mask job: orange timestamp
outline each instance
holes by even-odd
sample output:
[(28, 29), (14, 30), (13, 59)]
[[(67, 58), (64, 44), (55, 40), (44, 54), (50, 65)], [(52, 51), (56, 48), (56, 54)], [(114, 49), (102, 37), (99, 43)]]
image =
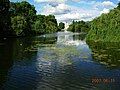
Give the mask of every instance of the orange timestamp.
[(103, 78), (97, 77), (93, 77), (91, 80), (92, 84), (98, 84), (102, 83), (103, 84), (108, 84), (116, 82), (115, 81), (115, 79), (113, 78), (105, 78), (101, 77)]

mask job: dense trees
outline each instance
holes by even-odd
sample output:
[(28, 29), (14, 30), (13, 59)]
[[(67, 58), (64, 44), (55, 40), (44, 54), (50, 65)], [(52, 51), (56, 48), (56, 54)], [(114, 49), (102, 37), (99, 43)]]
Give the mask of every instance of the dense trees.
[(99, 17), (94, 19), (91, 23), (91, 29), (88, 35), (87, 36), (87, 40), (103, 41), (108, 41), (113, 42), (120, 41), (120, 7), (119, 9), (120, 5), (119, 3), (118, 6), (119, 7), (112, 9), (114, 10), (112, 10), (107, 14), (103, 14)]
[(10, 15), (9, 10), (10, 4), (9, 0), (0, 0), (0, 37), (3, 36), (1, 37), (7, 36), (11, 34), (12, 34), (12, 32), (10, 28), (11, 26), (10, 19)]
[(16, 16), (12, 18), (11, 19), (12, 26), (11, 26), (17, 36), (21, 36), (25, 35), (24, 31), (26, 30), (27, 24), (27, 23), (24, 17), (22, 16)]
[[(15, 2), (17, 3), (11, 2), (10, 4), (9, 0), (1, 0), (0, 3), (0, 28), (1, 28), (0, 32), (0, 36), (12, 36), (14, 35), (19, 36), (36, 35), (48, 33), (53, 33), (62, 29), (64, 29), (65, 25), (64, 23), (60, 22), (58, 27), (58, 25), (54, 15), (47, 15), (49, 16), (41, 15), (36, 15), (36, 11), (34, 6), (29, 3), (25, 1), (19, 2)], [(78, 21), (73, 21), (72, 24), (69, 25), (68, 31), (77, 32), (83, 32), (88, 33), (87, 38), (87, 40), (91, 40), (108, 41), (120, 41), (120, 2), (117, 7), (109, 12), (108, 14), (103, 14), (99, 17), (90, 22)], [(89, 34), (88, 32), (89, 30)]]
[(25, 1), (21, 2), (14, 3), (12, 1), (10, 5), (10, 9), (11, 15), (10, 13), (11, 17), (12, 29), (14, 30), (16, 35), (18, 36), (25, 35), (31, 35), (32, 33), (32, 26), (36, 18), (36, 11), (34, 6)]
[(13, 3), (15, 2), (9, 2), (9, 0), (3, 0), (1, 1), (0, 2), (0, 26), (1, 30), (0, 32), (0, 36), (7, 36), (5, 37), (12, 36), (22, 36), (35, 35), (49, 33), (53, 33), (57, 31), (58, 31), (58, 27), (57, 20), (56, 20), (54, 15), (47, 15), (49, 16), (41, 15), (36, 15), (36, 12), (35, 7), (26, 1), (19, 2)]
[(10, 9), (11, 13), (11, 17), (12, 29), (16, 32), (14, 33), (18, 36), (21, 36), (25, 35), (23, 36), (30, 35), (36, 35), (48, 33), (53, 33), (57, 31), (58, 30), (57, 21), (58, 20), (56, 20), (54, 15), (47, 15), (49, 16), (41, 15), (36, 15), (36, 11), (34, 6), (25, 1), (20, 2), (14, 3), (12, 1)]
[(88, 33), (89, 29), (90, 29), (88, 23), (83, 21), (80, 21), (76, 22), (78, 21), (73, 21), (72, 24), (69, 25), (68, 31), (77, 32), (83, 32)]
[(43, 34), (48, 33), (53, 33), (57, 31), (58, 30), (57, 21), (55, 18), (55, 16), (51, 15), (46, 16), (44, 15), (36, 15), (36, 19), (33, 25), (33, 29), (32, 29), (35, 35)]
[(65, 28), (65, 24), (62, 22), (59, 23), (59, 28), (60, 30)]

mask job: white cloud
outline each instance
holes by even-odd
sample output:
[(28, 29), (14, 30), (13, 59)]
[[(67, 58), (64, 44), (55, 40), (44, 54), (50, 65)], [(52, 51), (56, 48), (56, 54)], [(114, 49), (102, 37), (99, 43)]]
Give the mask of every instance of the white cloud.
[(64, 14), (65, 14), (71, 11), (71, 9), (68, 5), (64, 4), (59, 4), (55, 7), (51, 5), (47, 4), (48, 5), (44, 6), (43, 11), (42, 13), (46, 15), (51, 14), (57, 15)]
[(56, 17), (58, 21), (69, 22), (73, 21), (74, 20), (78, 21), (82, 20), (86, 21), (91, 20), (100, 14), (98, 13), (100, 12), (96, 12), (92, 13), (92, 11), (90, 12), (86, 11), (85, 10), (83, 14), (83, 11), (78, 11), (80, 12), (75, 12), (77, 13), (73, 12), (69, 13), (57, 16)]
[(105, 6), (115, 6), (115, 4), (113, 2), (109, 1), (106, 1), (102, 2), (102, 5)]
[(42, 3), (63, 3), (67, 1), (68, 0), (34, 0), (35, 2)]
[(62, 22), (60, 21), (64, 22), (68, 21), (67, 22), (74, 20), (86, 20), (84, 21), (91, 20), (93, 18), (94, 18), (100, 14), (100, 12), (96, 10), (84, 9), (83, 9), (79, 7), (71, 6), (64, 4), (58, 4), (58, 6), (54, 7), (51, 5), (47, 4), (46, 7), (45, 5), (41, 14), (49, 15), (50, 14), (54, 14), (55, 15), (57, 20), (59, 21), (57, 22)]
[(59, 4), (65, 3), (67, 0), (33, 0), (37, 3), (44, 3), (49, 4), (55, 7), (56, 6)]
[[(50, 3), (46, 3), (46, 6), (44, 6), (40, 14), (44, 14), (47, 15), (51, 14), (55, 15), (55, 16), (59, 23), (60, 22), (70, 22), (74, 20), (78, 21), (79, 20), (84, 20), (86, 21), (91, 20), (96, 17), (102, 14), (103, 13), (108, 13), (109, 11), (109, 9), (111, 9), (115, 7), (116, 5), (112, 2), (108, 1), (100, 2), (91, 0), (93, 1), (84, 0), (86, 1), (80, 0), (71, 0), (74, 1), (79, 4), (83, 4), (81, 3), (91, 6), (90, 8), (86, 8), (86, 10), (84, 7), (72, 6), (65, 3), (64, 2), (68, 0), (38, 0), (36, 1), (43, 2), (48, 2)], [(55, 2), (53, 3), (57, 2), (57, 4), (55, 6), (52, 4), (50, 2)]]
[(100, 12), (100, 14), (105, 13), (109, 13), (110, 10), (105, 8)]
[(94, 4), (94, 8), (99, 9), (104, 9), (105, 8), (110, 9), (116, 6), (113, 2), (109, 1), (105, 1), (103, 2), (95, 2)]

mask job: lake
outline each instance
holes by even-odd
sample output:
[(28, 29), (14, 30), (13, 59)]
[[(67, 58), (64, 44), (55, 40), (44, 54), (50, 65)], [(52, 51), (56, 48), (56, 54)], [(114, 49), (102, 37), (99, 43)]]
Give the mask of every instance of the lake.
[(84, 38), (86, 36), (83, 34), (67, 32), (60, 32), (53, 34), (49, 34), (33, 37), (29, 37), (13, 39), (14, 38), (8, 39), (5, 38), (0, 40), (0, 89), (3, 90), (119, 90), (120, 88), (120, 43), (100, 42), (86, 42)]

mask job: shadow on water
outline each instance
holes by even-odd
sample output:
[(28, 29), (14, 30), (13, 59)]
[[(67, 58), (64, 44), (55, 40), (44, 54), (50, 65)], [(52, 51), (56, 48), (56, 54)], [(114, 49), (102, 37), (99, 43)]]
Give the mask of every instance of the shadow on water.
[(0, 89), (2, 85), (5, 81), (7, 76), (7, 72), (8, 73), (10, 67), (12, 66), (13, 62), (13, 47), (14, 49), (13, 45), (14, 47), (13, 42), (15, 41), (10, 40), (12, 41), (6, 40), (0, 40)]

